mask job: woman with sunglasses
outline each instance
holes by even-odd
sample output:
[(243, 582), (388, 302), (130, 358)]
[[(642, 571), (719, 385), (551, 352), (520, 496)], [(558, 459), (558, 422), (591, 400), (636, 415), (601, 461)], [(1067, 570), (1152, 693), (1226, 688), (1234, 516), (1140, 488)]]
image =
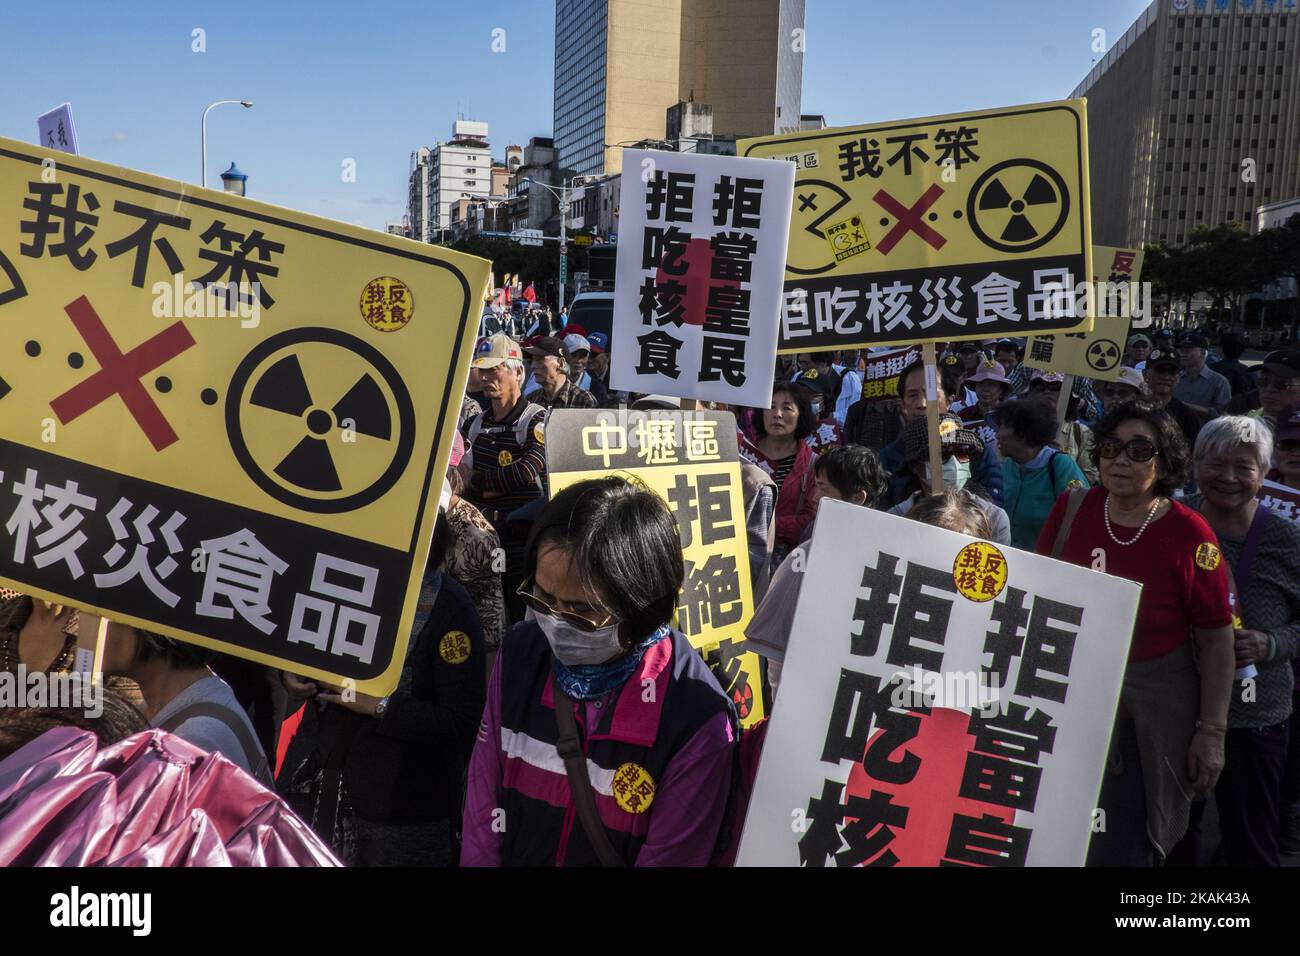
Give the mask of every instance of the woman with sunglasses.
[(1037, 552), (1143, 584), (1132, 637), (1116, 628), (1116, 652), (1126, 648), (1128, 661), (1098, 806), (1105, 812), (1105, 829), (1093, 833), (1089, 864), (1147, 866), (1167, 856), (1187, 830), (1192, 792), (1207, 793), (1217, 782), (1222, 766), (1234, 657), (1228, 574), (1214, 532), (1202, 516), (1169, 497), (1186, 482), (1190, 454), (1179, 427), (1166, 412), (1142, 401), (1114, 407), (1097, 426), (1095, 452), (1102, 486), (1059, 497), (1038, 539)]
[(462, 866), (694, 866), (708, 863), (722, 822), (729, 790), (737, 728), (734, 707), (697, 653), (672, 626), (684, 572), (681, 541), (674, 518), (663, 498), (619, 477), (578, 482), (555, 495), (536, 521), (526, 549), (526, 578), (518, 594), (529, 608), (528, 619), (508, 632), (489, 683), (487, 704), (468, 775)]

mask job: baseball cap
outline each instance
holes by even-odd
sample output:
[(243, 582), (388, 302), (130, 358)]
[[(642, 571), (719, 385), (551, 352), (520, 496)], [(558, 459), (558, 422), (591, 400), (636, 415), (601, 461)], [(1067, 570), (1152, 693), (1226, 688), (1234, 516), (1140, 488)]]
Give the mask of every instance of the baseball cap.
[(1030, 384), (1041, 381), (1051, 384), (1056, 383), (1063, 383), (1065, 377), (1063, 373), (1055, 372), (1048, 372), (1036, 369), (1032, 374)]
[(1143, 375), (1134, 368), (1127, 366), (1123, 366), (1119, 371), (1115, 384), (1121, 384), (1130, 386), (1135, 388), (1141, 393), (1146, 393), (1146, 384)]
[(1276, 441), (1293, 440), (1300, 440), (1300, 404), (1291, 404), (1278, 415), (1274, 436)]
[(591, 347), (592, 353), (602, 353), (608, 350), (608, 335), (602, 332), (593, 332), (586, 336)]
[(1005, 386), (1009, 389), (1012, 385), (1001, 363), (989, 360), (981, 363), (977, 371), (967, 378), (967, 384), (974, 384), (984, 381), (993, 381)]
[(1148, 347), (1151, 347), (1153, 343), (1150, 337), (1144, 334), (1138, 333), (1129, 337), (1128, 341), (1128, 345), (1144, 344)]
[(573, 334), (586, 337), (587, 331), (583, 325), (571, 322), (565, 326), (564, 331), (566, 335)]
[[(964, 449), (976, 456), (984, 451), (984, 445), (977, 433), (965, 426), (957, 415), (946, 411), (939, 417), (939, 432), (941, 449), (946, 452)], [(928, 459), (929, 454), (928, 435), (928, 417), (922, 417), (907, 423), (902, 436), (906, 462)]]
[(973, 351), (976, 352), (981, 351), (983, 344), (978, 341), (964, 341), (959, 343), (956, 352), (959, 354), (963, 352)]
[(551, 336), (536, 337), (525, 350), (530, 355), (536, 358), (547, 356), (563, 358), (563, 344), (559, 338)]
[(1273, 371), (1288, 377), (1300, 376), (1300, 350), (1275, 350), (1267, 355), (1261, 364), (1265, 370)]
[(570, 354), (579, 351), (591, 352), (591, 346), (587, 338), (583, 335), (574, 333), (564, 335), (563, 344)]
[(503, 333), (499, 333), (479, 342), (472, 364), (474, 368), (482, 369), (493, 368), (508, 360), (517, 360), (522, 361), (522, 352), (519, 345), (514, 339)]
[(1154, 349), (1148, 356), (1146, 363), (1147, 368), (1154, 368), (1160, 365), (1168, 366), (1173, 365), (1177, 370), (1182, 371), (1182, 358), (1175, 349)]
[(1185, 334), (1179, 342), (1179, 347), (1208, 349), (1209, 345), (1207, 337), (1202, 333), (1193, 331)]

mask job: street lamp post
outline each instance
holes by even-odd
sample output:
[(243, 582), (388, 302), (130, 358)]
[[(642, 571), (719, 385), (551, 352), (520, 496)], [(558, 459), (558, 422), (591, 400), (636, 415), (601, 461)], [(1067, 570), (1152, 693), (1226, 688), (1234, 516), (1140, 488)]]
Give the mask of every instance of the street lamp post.
[(208, 114), (214, 107), (226, 104), (237, 104), (250, 109), (254, 103), (246, 100), (221, 100), (213, 103), (206, 107), (202, 114), (201, 129), (202, 172), (201, 183), (203, 187), (207, 188), (207, 160), (206, 137), (206, 122)]
[[(559, 190), (547, 184), (536, 181), (526, 177), (522, 182), (543, 187), (556, 196), (559, 201), (558, 207), (560, 214), (560, 246), (562, 263), (567, 262), (567, 213), (570, 207), (569, 198), (570, 187), (562, 183)], [(563, 313), (565, 305), (565, 285), (562, 274), (558, 286), (559, 312)]]

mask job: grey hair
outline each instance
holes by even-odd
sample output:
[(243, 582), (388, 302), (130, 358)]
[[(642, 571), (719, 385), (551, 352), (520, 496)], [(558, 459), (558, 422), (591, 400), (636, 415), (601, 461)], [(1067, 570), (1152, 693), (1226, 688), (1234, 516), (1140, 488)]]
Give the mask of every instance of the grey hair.
[(1242, 445), (1254, 452), (1261, 475), (1268, 471), (1273, 457), (1274, 441), (1272, 432), (1263, 420), (1248, 416), (1222, 416), (1213, 419), (1203, 426), (1196, 439), (1193, 454), (1194, 463), (1199, 463), (1209, 456), (1225, 456), (1234, 452)]
[(515, 359), (504, 359), (502, 364), (511, 369), (522, 385), (526, 377), (526, 372), (524, 364), (521, 360)]

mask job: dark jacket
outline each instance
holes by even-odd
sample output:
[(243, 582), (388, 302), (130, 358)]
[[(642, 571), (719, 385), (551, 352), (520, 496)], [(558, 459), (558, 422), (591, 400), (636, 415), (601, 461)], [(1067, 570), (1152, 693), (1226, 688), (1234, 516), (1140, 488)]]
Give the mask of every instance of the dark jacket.
[(408, 650), (401, 678), (382, 719), (364, 716), (337, 705), (328, 705), (322, 710), (309, 701), (299, 733), (322, 764), (345, 731), (353, 734), (344, 765), (343, 781), (357, 816), (372, 823), (407, 824), (457, 818), (460, 812), (462, 783), (486, 700), (485, 647), (477, 613), (467, 590), (444, 573), (430, 616)]
[[(902, 439), (900, 438), (881, 449), (879, 457), (882, 465), (890, 477), (885, 499), (878, 507), (882, 510), (888, 510), (907, 498), (911, 494), (912, 472), (904, 466), (904, 453)], [(990, 500), (1000, 508), (1003, 504), (1003, 480), (1001, 460), (997, 451), (987, 447), (982, 454), (972, 460), (970, 479), (987, 492)]]

